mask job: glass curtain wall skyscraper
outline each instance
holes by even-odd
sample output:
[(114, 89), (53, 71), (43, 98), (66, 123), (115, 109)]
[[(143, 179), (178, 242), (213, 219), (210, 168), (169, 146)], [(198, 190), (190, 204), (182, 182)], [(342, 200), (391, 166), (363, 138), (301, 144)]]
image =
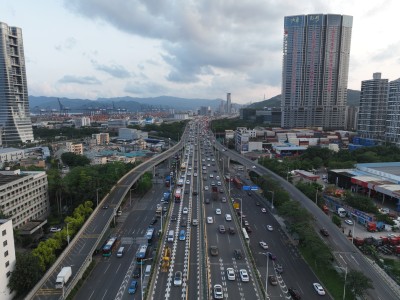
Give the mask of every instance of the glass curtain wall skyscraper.
[(29, 110), (29, 105), (24, 53), (22, 30), (16, 27), (9, 27), (7, 24), (0, 22), (0, 124), (3, 128), (3, 143), (13, 143), (33, 141), (33, 136), (32, 125)]
[(288, 16), (284, 18), (283, 68), (282, 75), (282, 127), (288, 128), (311, 127), (322, 127), (326, 129), (344, 129), (347, 98), (347, 90), (352, 24), (353, 16), (326, 14), (314, 14), (312, 15), (304, 15)]

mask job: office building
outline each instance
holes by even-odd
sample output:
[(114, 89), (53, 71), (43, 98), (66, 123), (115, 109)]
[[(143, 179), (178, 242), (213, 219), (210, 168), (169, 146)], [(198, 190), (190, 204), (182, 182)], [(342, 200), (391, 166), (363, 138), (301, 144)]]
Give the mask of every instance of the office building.
[(0, 264), (0, 298), (6, 300), (10, 300), (14, 298), (15, 293), (11, 293), (7, 285), (8, 285), (11, 273), (14, 269), (16, 261), (16, 256), (15, 251), (13, 230), (12, 219), (0, 219), (0, 233), (1, 231), (0, 240), (0, 245), (2, 250), (0, 254), (1, 255)]
[(231, 93), (227, 93), (227, 99), (226, 108), (226, 112), (227, 114), (231, 114), (232, 107), (231, 100)]
[(0, 126), (3, 127), (3, 143), (16, 143), (33, 141), (33, 133), (31, 120), (29, 110), (29, 106), (27, 82), (22, 33), (22, 29), (15, 27), (9, 27), (7, 24), (0, 22)]
[(387, 101), (389, 84), (387, 79), (381, 79), (381, 73), (373, 73), (373, 79), (362, 81), (360, 99), (360, 104), (358, 118), (357, 132), (360, 137), (378, 140), (383, 140), (385, 136), (387, 111)]
[(356, 131), (358, 122), (358, 118), (359, 108), (358, 106), (348, 106), (346, 107), (345, 126), (345, 130), (354, 131)]
[(326, 130), (335, 129), (343, 129), (345, 122), (345, 114), (347, 99), (347, 89), (352, 23), (352, 16), (328, 14), (314, 14), (312, 15), (304, 15), (288, 16), (284, 18), (283, 70), (282, 75), (282, 117), (281, 126), (285, 128), (295, 128), (322, 127)]
[(386, 141), (393, 143), (400, 148), (400, 79), (389, 82), (388, 99), (387, 113), (386, 128)]

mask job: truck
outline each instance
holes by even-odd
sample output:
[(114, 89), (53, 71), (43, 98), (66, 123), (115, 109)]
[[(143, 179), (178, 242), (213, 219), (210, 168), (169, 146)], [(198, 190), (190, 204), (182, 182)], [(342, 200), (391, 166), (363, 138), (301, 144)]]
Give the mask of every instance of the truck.
[(168, 272), (170, 264), (171, 250), (167, 245), (164, 250), (163, 256), (162, 257), (161, 272)]
[(55, 287), (57, 289), (62, 289), (64, 286), (68, 281), (72, 274), (72, 269), (69, 265), (69, 267), (63, 267), (57, 276)]
[(170, 199), (171, 195), (171, 193), (169, 192), (164, 192), (163, 197), (163, 201), (168, 203)]
[(338, 208), (337, 209), (337, 213), (339, 216), (340, 217), (346, 217), (347, 213), (345, 209), (341, 207), (340, 207)]
[(218, 190), (217, 186), (212, 186), (211, 191), (212, 192), (211, 195), (213, 201), (218, 201), (219, 196), (218, 191)]
[(170, 187), (171, 183), (171, 175), (167, 175), (169, 176), (166, 176), (165, 181), (165, 185), (166, 187)]

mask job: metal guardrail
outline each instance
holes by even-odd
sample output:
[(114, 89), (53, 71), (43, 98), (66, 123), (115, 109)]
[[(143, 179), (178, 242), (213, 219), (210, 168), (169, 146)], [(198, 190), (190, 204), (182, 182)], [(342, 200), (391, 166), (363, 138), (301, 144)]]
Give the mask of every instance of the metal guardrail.
[[(43, 277), (27, 295), (25, 299), (33, 299), (36, 295), (36, 294), (49, 278), (74, 246), (82, 234), (87, 228), (92, 221), (98, 210), (101, 205), (99, 205), (93, 212), (69, 244), (51, 267), (47, 271)], [(59, 299), (66, 298), (76, 284), (82, 277), (84, 272), (90, 264), (92, 260), (92, 254), (96, 249), (102, 237), (105, 233), (114, 217), (112, 214), (110, 218), (107, 222), (97, 242), (92, 248), (88, 256), (73, 277), (67, 287), (65, 287)], [(138, 174), (136, 180), (146, 172), (150, 168), (161, 161), (167, 159), (159, 156), (165, 156), (167, 153), (171, 155), (182, 146), (182, 140), (171, 148), (157, 156), (154, 157), (133, 169), (122, 177), (106, 196), (98, 203), (102, 203), (121, 182), (123, 180), (128, 176), (137, 171), (137, 168), (142, 168), (144, 164), (148, 164), (147, 168), (139, 173)], [(128, 192), (130, 187), (127, 187), (127, 190), (121, 198), (119, 204), (120, 204)]]

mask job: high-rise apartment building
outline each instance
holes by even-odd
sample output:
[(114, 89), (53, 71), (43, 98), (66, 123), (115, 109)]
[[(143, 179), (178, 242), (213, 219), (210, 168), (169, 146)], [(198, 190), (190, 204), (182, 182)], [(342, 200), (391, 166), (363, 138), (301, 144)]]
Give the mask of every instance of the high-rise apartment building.
[(357, 132), (361, 137), (382, 140), (385, 138), (387, 111), (387, 104), (389, 83), (387, 79), (381, 79), (381, 73), (373, 73), (373, 79), (362, 81), (360, 97), (360, 104), (358, 116)]
[(326, 14), (314, 14), (312, 15), (304, 15), (288, 16), (284, 18), (283, 68), (282, 77), (282, 127), (288, 128), (303, 127), (322, 127), (326, 129), (344, 129), (347, 98), (347, 87), (352, 26), (353, 16)]
[(3, 143), (13, 143), (33, 141), (33, 134), (32, 125), (29, 110), (29, 105), (24, 53), (22, 30), (16, 27), (9, 27), (7, 24), (0, 22), (0, 124), (3, 128)]
[(0, 262), (0, 298), (4, 300), (10, 300), (14, 298), (15, 292), (11, 293), (7, 285), (8, 285), (11, 273), (14, 269), (16, 261), (15, 246), (13, 231), (13, 224), (11, 219), (0, 219), (0, 233), (1, 231), (0, 239), (1, 249), (0, 253), (1, 257)]
[(386, 132), (386, 141), (396, 144), (396, 146), (400, 147), (400, 78), (389, 83), (388, 100), (387, 111)]

